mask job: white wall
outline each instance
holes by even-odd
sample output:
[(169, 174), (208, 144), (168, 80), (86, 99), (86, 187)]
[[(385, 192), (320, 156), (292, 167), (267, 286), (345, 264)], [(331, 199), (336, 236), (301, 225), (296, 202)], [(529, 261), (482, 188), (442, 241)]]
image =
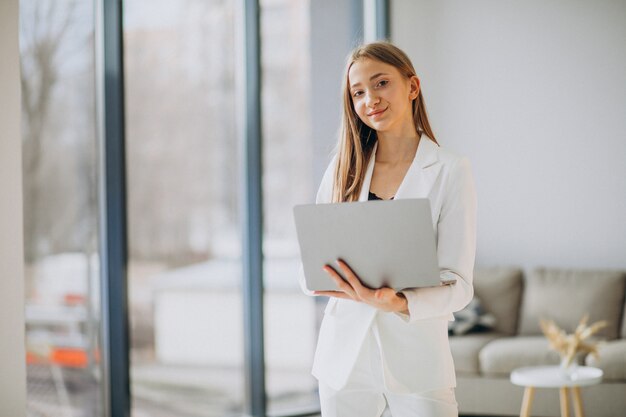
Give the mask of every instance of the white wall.
[(410, 55), (420, 76), (431, 120), (441, 144), (469, 156), (473, 164), (479, 200), (478, 265), (519, 265), (529, 269), (539, 266), (606, 268), (626, 268), (626, 1), (535, 0), (514, 2), (491, 0), (456, 1), (394, 0), (391, 12), (392, 40)]
[(22, 205), (21, 177), (20, 94), (18, 33), (18, 0), (1, 0), (0, 5), (0, 107), (0, 175), (0, 416), (25, 416), (26, 385), (25, 378), (23, 266)]

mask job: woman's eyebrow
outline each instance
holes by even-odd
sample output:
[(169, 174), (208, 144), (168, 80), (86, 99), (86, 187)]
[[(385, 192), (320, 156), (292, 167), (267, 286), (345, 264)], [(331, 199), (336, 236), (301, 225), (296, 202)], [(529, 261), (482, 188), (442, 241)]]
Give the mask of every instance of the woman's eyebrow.
[[(373, 75), (369, 78), (370, 81), (378, 77), (383, 75), (387, 75), (388, 74), (384, 73), (380, 72), (382, 73), (377, 73)], [(362, 83), (358, 82), (353, 84), (352, 84), (350, 88), (352, 89), (353, 88), (360, 85)]]

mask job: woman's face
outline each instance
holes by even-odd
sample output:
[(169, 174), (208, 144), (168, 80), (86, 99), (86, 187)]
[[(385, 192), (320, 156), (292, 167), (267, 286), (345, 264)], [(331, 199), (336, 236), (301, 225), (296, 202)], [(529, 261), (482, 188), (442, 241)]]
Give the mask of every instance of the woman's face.
[(399, 134), (411, 134), (415, 131), (412, 113), (412, 101), (419, 95), (419, 81), (417, 77), (408, 78), (399, 72), (396, 67), (373, 59), (363, 58), (353, 63), (349, 71), (348, 80), (353, 106), (358, 116), (364, 123), (378, 132), (395, 132)]

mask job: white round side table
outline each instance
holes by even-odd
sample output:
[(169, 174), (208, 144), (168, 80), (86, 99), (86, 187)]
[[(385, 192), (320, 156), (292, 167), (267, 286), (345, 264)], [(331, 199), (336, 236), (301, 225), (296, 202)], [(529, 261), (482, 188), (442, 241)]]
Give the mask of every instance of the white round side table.
[(580, 394), (580, 387), (598, 384), (602, 381), (603, 370), (597, 368), (584, 366), (579, 366), (571, 377), (564, 376), (559, 366), (535, 366), (515, 369), (511, 374), (510, 379), (513, 384), (525, 387), (523, 400), (520, 417), (529, 417), (535, 388), (559, 388), (560, 392), (561, 417), (569, 417), (569, 392), (571, 389), (574, 405), (574, 409), (576, 417), (584, 417), (582, 401)]

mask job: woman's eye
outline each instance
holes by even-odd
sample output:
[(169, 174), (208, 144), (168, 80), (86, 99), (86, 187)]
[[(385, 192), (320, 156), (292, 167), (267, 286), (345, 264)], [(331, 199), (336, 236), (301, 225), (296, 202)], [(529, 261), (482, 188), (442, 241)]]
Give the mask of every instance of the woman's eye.
[(353, 93), (353, 97), (358, 97), (364, 93), (361, 91), (356, 91)]
[(390, 82), (387, 80), (382, 80), (378, 82), (377, 86), (383, 87), (384, 86), (388, 84)]

